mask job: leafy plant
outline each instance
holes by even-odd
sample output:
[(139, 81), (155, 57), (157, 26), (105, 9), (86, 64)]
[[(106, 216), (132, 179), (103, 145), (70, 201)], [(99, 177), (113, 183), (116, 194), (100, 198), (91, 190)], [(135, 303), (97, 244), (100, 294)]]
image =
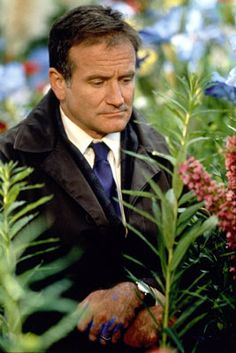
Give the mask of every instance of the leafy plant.
[[(208, 213), (204, 208), (204, 202), (198, 202), (194, 194), (185, 190), (179, 172), (180, 167), (187, 157), (191, 146), (200, 143), (205, 138), (200, 136), (196, 137), (193, 130), (194, 120), (207, 112), (201, 112), (199, 108), (201, 103), (202, 87), (205, 83), (193, 74), (187, 78), (181, 78), (181, 90), (162, 98), (170, 112), (172, 120), (170, 125), (166, 124), (165, 134), (170, 148), (170, 156), (164, 156), (157, 152), (155, 153), (157, 157), (165, 158), (173, 165), (172, 180), (172, 187), (164, 194), (155, 182), (150, 180), (151, 192), (141, 192), (137, 195), (152, 199), (153, 211), (152, 215), (138, 209), (136, 211), (155, 223), (157, 230), (157, 248), (135, 229), (135, 232), (156, 255), (161, 264), (161, 271), (159, 272), (155, 269), (150, 269), (165, 296), (162, 325), (160, 346), (165, 348), (173, 345), (180, 352), (197, 352), (198, 338), (195, 339), (195, 345), (191, 341), (191, 347), (186, 348), (184, 342), (188, 340), (189, 331), (195, 326), (201, 325), (199, 334), (203, 336), (207, 326), (208, 310), (213, 304), (209, 290), (214, 282), (209, 275), (209, 268), (201, 265), (200, 256), (204, 254), (208, 259), (213, 256), (210, 248), (206, 248), (210, 238), (214, 236), (216, 240), (218, 233), (216, 226), (218, 222), (217, 217)], [(230, 298), (224, 303), (227, 308), (235, 308), (232, 298), (232, 285), (226, 295)], [(138, 193), (134, 191), (124, 191), (134, 196)], [(144, 157), (128, 152), (126, 152), (138, 158)], [(205, 248), (199, 247), (198, 243), (205, 243)], [(220, 248), (225, 250), (226, 241)], [(156, 161), (146, 159), (150, 163), (157, 163)], [(129, 204), (124, 205), (129, 208)]]
[[(4, 352), (43, 352), (55, 342), (70, 332), (74, 327), (81, 313), (77, 309), (77, 303), (69, 299), (61, 297), (63, 292), (71, 285), (67, 280), (57, 281), (39, 291), (33, 290), (32, 286), (42, 279), (47, 278), (63, 270), (79, 256), (79, 251), (75, 250), (66, 257), (48, 264), (41, 264), (18, 273), (17, 268), (27, 259), (39, 255), (40, 251), (36, 251), (37, 247), (43, 244), (47, 245), (47, 251), (54, 251), (57, 245), (58, 239), (37, 240), (38, 236), (47, 228), (37, 209), (50, 200), (52, 196), (46, 196), (31, 202), (27, 202), (20, 197), (21, 193), (30, 189), (41, 188), (43, 185), (29, 185), (26, 180), (33, 170), (31, 168), (19, 167), (16, 163), (10, 162), (6, 164), (0, 163), (0, 253), (0, 306), (1, 310), (0, 323), (0, 346)], [(28, 318), (36, 312), (52, 310), (63, 314), (63, 318), (55, 326), (51, 327), (40, 336), (31, 332), (25, 332), (24, 325)]]

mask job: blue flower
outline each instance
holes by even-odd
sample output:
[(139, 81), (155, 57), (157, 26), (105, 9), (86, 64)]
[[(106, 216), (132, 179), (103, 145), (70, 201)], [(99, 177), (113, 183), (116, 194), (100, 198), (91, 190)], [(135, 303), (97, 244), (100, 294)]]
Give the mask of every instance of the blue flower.
[(204, 91), (205, 95), (223, 99), (227, 100), (235, 104), (236, 104), (236, 68), (235, 68), (230, 71), (230, 72), (227, 78), (225, 79), (217, 73), (214, 73), (212, 82), (210, 82), (208, 86)]
[(26, 79), (24, 71), (24, 68), (22, 64), (17, 62), (11, 62), (5, 65), (0, 65), (0, 83), (1, 81), (0, 90), (0, 101), (4, 99), (13, 94), (22, 88), (26, 86)]
[(49, 64), (48, 51), (47, 47), (41, 47), (34, 49), (27, 59), (28, 61), (36, 64), (37, 66), (37, 70), (33, 74), (28, 77), (28, 83), (30, 87), (34, 89), (45, 85), (48, 81), (48, 72)]
[(139, 31), (139, 33), (144, 45), (158, 45), (162, 43), (170, 41), (170, 39), (173, 35), (179, 31), (181, 23), (181, 19), (183, 14), (183, 7), (173, 7), (164, 17), (162, 13), (158, 14), (156, 21), (153, 26), (146, 27)]
[(236, 104), (236, 88), (232, 86), (230, 86), (223, 82), (212, 82), (209, 87), (204, 90), (205, 95), (223, 99), (230, 101), (235, 104)]

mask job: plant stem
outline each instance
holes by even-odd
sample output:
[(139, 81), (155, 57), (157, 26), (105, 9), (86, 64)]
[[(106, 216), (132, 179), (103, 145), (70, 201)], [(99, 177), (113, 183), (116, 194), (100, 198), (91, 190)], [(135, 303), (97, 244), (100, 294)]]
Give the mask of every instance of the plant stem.
[(161, 346), (163, 347), (167, 347), (167, 340), (168, 334), (167, 336), (166, 329), (168, 328), (169, 322), (170, 303), (171, 285), (171, 265), (173, 253), (173, 248), (169, 248), (171, 249), (168, 249), (168, 262), (166, 270), (166, 274), (165, 293), (165, 302), (164, 306), (163, 325), (163, 329), (162, 342)]

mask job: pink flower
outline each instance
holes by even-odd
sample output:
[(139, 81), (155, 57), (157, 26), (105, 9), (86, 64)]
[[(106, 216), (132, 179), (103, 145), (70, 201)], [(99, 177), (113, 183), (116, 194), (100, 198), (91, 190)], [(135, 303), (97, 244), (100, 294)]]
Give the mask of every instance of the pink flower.
[(193, 190), (196, 195), (199, 202), (204, 201), (207, 209), (213, 213), (217, 213), (219, 209), (220, 205), (226, 201), (225, 189), (223, 184), (217, 184), (216, 181), (212, 180), (210, 176), (204, 169), (200, 162), (193, 157), (191, 157), (183, 163), (180, 168), (179, 172), (184, 184), (187, 185), (190, 190)]
[(227, 137), (226, 145), (225, 158), (225, 164), (227, 172), (226, 174), (228, 179), (228, 188), (236, 193), (236, 135), (232, 136)]
[[(199, 161), (192, 157), (186, 160), (180, 167), (179, 172), (182, 180), (185, 185), (196, 194), (198, 201), (204, 201), (207, 209), (212, 213), (217, 215), (219, 220), (219, 227), (226, 233), (227, 247), (231, 250), (236, 251), (236, 135), (227, 137), (226, 142), (225, 158), (226, 174), (228, 182), (227, 188), (222, 184), (218, 183), (214, 180), (211, 177), (205, 170)], [(236, 281), (236, 256), (232, 256), (231, 259), (233, 263), (229, 271), (233, 273), (233, 277)]]

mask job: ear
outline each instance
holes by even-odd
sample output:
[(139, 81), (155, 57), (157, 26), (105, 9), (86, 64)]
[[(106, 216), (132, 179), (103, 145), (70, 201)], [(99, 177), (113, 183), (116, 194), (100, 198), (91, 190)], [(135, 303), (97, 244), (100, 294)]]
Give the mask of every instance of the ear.
[(60, 101), (64, 100), (65, 96), (65, 90), (66, 84), (65, 80), (61, 74), (54, 68), (49, 68), (49, 78), (50, 84), (52, 89), (59, 101)]

